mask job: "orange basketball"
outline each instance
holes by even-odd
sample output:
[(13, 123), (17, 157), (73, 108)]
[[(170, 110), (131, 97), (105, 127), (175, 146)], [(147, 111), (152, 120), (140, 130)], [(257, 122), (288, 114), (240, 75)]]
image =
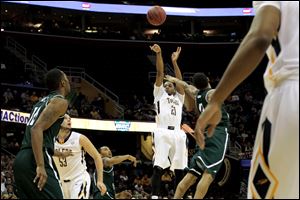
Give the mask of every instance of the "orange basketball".
[(166, 13), (164, 9), (162, 7), (158, 6), (154, 6), (150, 8), (147, 13), (147, 19), (149, 23), (155, 26), (157, 26), (161, 25), (165, 22), (166, 18)]

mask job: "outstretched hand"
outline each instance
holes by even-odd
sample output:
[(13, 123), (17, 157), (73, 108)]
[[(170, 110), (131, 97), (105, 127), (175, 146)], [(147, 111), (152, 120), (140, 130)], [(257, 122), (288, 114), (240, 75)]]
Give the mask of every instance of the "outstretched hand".
[(33, 181), (35, 184), (37, 181), (37, 186), (40, 191), (42, 191), (42, 190), (45, 185), (47, 181), (47, 174), (44, 166), (37, 166), (36, 169), (36, 176)]
[(195, 131), (194, 129), (195, 133), (196, 141), (200, 148), (201, 149), (203, 150), (205, 146), (205, 139), (204, 132), (207, 127), (208, 127), (207, 132), (207, 136), (210, 137), (214, 134), (214, 132), (215, 128), (220, 121), (221, 119), (221, 105), (211, 102), (209, 103), (208, 103), (204, 110), (199, 117), (196, 124)]
[(97, 186), (100, 191), (102, 196), (106, 193), (107, 189), (104, 183), (99, 181), (97, 182)]
[(159, 45), (157, 44), (152, 45), (154, 46), (150, 46), (150, 49), (156, 53), (160, 53), (161, 51), (161, 49)]
[(137, 165), (137, 161), (135, 157), (130, 155), (128, 159), (129, 160), (132, 162), (133, 162), (133, 166), (136, 167)]
[(175, 62), (176, 62), (179, 57), (181, 51), (181, 47), (177, 47), (177, 48), (176, 52), (173, 52), (171, 56), (172, 61)]

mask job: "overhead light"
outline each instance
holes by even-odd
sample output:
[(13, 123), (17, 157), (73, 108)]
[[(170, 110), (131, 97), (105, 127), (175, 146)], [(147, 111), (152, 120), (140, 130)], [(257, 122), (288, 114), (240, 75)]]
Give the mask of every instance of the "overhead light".
[(42, 24), (43, 23), (38, 23), (34, 24), (30, 22), (28, 23), (27, 24), (28, 27), (40, 28)]
[(212, 35), (216, 33), (216, 31), (214, 30), (203, 30), (203, 34), (208, 35)]
[(34, 24), (33, 27), (36, 28), (40, 28), (42, 24), (43, 23), (36, 23), (38, 24)]
[(156, 33), (156, 34), (160, 34), (160, 30), (158, 29), (148, 29), (144, 31), (144, 34), (147, 35), (152, 35)]
[(99, 31), (95, 30), (85, 30), (86, 33), (97, 33)]

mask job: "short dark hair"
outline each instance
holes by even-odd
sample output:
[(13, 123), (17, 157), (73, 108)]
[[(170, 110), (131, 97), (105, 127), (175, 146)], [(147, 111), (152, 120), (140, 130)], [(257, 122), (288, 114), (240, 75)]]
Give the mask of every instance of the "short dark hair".
[(59, 87), (60, 82), (63, 78), (63, 74), (62, 71), (56, 68), (54, 68), (47, 72), (45, 79), (46, 84), (48, 89), (51, 91), (57, 90)]
[(209, 81), (208, 77), (203, 73), (195, 73), (193, 77), (192, 78), (192, 82), (194, 86), (198, 89), (204, 89), (208, 87)]

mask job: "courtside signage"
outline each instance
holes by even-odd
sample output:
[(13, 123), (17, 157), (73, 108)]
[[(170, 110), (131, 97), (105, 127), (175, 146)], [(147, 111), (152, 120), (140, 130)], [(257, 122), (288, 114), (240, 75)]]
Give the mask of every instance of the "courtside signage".
[(29, 115), (31, 114), (22, 112), (7, 110), (1, 109), (1, 121), (10, 122), (18, 123), (22, 123), (26, 124), (28, 122), (29, 118)]
[[(137, 122), (133, 121), (109, 120), (98, 120), (88, 119), (76, 118), (72, 118), (72, 128), (77, 129), (95, 130), (108, 131), (117, 131), (138, 132), (152, 132), (156, 127), (156, 123), (152, 122)], [(1, 109), (1, 121), (26, 124), (28, 122), (29, 118), (29, 113), (20, 112), (16, 111)]]

